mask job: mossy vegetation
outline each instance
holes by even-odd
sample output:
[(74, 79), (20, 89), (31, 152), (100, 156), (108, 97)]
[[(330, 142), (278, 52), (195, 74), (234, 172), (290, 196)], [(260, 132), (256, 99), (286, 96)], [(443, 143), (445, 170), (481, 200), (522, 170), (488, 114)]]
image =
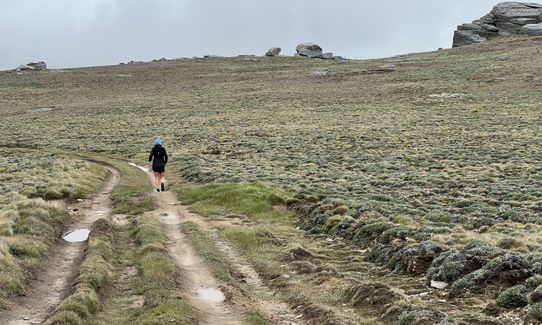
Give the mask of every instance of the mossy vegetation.
[(243, 314), (243, 316), (244, 320), (247, 325), (267, 325), (269, 324), (261, 314), (257, 311), (248, 311)]

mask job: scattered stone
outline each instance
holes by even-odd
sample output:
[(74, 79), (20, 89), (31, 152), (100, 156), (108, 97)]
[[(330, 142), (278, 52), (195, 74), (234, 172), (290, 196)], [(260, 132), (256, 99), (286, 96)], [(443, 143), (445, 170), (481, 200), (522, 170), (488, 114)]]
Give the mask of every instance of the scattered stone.
[(458, 47), (466, 45), (484, 42), (491, 38), (499, 36), (506, 36), (518, 34), (525, 34), (529, 35), (542, 36), (542, 26), (539, 26), (542, 21), (542, 5), (534, 3), (510, 2), (504, 2), (496, 5), (490, 13), (471, 23), (460, 25), (454, 33), (453, 47)]
[(444, 289), (448, 287), (450, 285), (446, 282), (433, 280), (431, 280), (430, 286), (437, 289)]
[(312, 43), (302, 43), (298, 45), (297, 44), (296, 50), (297, 54), (301, 56), (312, 58), (321, 58), (322, 56), (322, 49), (319, 45)]
[(396, 67), (396, 65), (391, 63), (387, 63), (389, 64), (385, 64), (380, 68), (384, 70), (395, 71)]
[(224, 56), (214, 55), (204, 55), (203, 59), (221, 59), (225, 58)]
[(22, 65), (15, 70), (19, 71), (40, 71), (47, 70), (47, 66), (45, 62), (41, 61), (37, 62), (31, 62), (25, 65)]
[(270, 57), (274, 57), (279, 55), (281, 51), (281, 48), (277, 47), (272, 47), (274, 48), (270, 48), (266, 53), (266, 56)]
[(251, 55), (247, 54), (243, 55), (238, 55), (237, 57), (244, 61), (257, 62), (259, 62), (259, 59), (256, 58), (256, 55), (250, 54)]
[(431, 98), (461, 98), (465, 95), (461, 93), (442, 93), (440, 94), (432, 94), (428, 96)]
[(55, 108), (53, 107), (39, 107), (41, 108), (36, 108), (28, 111), (28, 112), (33, 113), (43, 113), (52, 111)]
[(319, 77), (324, 77), (329, 75), (330, 74), (330, 70), (326, 68), (321, 68), (314, 71), (313, 71), (312, 75)]

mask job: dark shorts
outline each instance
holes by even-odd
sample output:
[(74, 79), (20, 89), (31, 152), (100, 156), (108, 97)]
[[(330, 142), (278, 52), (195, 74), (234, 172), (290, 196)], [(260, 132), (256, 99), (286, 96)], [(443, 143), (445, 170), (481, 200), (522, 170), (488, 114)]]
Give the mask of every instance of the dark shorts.
[(165, 171), (165, 166), (153, 166), (152, 168), (153, 172), (160, 173), (164, 173)]

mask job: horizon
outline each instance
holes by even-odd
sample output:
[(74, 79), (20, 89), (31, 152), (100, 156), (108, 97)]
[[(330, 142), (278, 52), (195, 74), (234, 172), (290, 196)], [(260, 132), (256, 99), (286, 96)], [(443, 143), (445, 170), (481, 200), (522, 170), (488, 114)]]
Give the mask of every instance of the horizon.
[(205, 2), (162, 0), (147, 4), (142, 1), (112, 0), (69, 1), (65, 0), (53, 0), (45, 4), (32, 0), (22, 3), (15, 0), (8, 0), (0, 4), (0, 27), (12, 31), (1, 36), (0, 40), (8, 45), (0, 55), (0, 70), (11, 70), (29, 62), (44, 61), (52, 69), (111, 65), (132, 61), (149, 61), (162, 58), (170, 59), (209, 55), (234, 56), (247, 54), (261, 56), (271, 47), (280, 47), (283, 55), (293, 55), (297, 44), (307, 42), (319, 44), (325, 51), (352, 59), (369, 59), (389, 57), (402, 54), (422, 52), (451, 47), (454, 31), (458, 25), (481, 17), (500, 1), (486, 0), (472, 4), (466, 0), (444, 3), (433, 3), (428, 0), (417, 0), (407, 4), (397, 1), (376, 4), (366, 0), (362, 1), (345, 0), (331, 4), (323, 1), (309, 2), (305, 0), (290, 4), (287, 0), (272, 1), (257, 1), (239, 0), (225, 4), (215, 0)]

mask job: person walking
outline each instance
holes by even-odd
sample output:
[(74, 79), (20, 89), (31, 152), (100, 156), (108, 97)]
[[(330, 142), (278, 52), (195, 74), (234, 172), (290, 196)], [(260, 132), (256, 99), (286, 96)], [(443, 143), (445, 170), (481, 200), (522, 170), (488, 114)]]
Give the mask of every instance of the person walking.
[(159, 136), (154, 142), (154, 146), (151, 150), (149, 157), (149, 162), (153, 161), (152, 162), (152, 169), (154, 173), (155, 179), (155, 184), (157, 192), (165, 191), (164, 176), (165, 171), (165, 167), (168, 161), (168, 155), (166, 149), (162, 146), (162, 142)]

